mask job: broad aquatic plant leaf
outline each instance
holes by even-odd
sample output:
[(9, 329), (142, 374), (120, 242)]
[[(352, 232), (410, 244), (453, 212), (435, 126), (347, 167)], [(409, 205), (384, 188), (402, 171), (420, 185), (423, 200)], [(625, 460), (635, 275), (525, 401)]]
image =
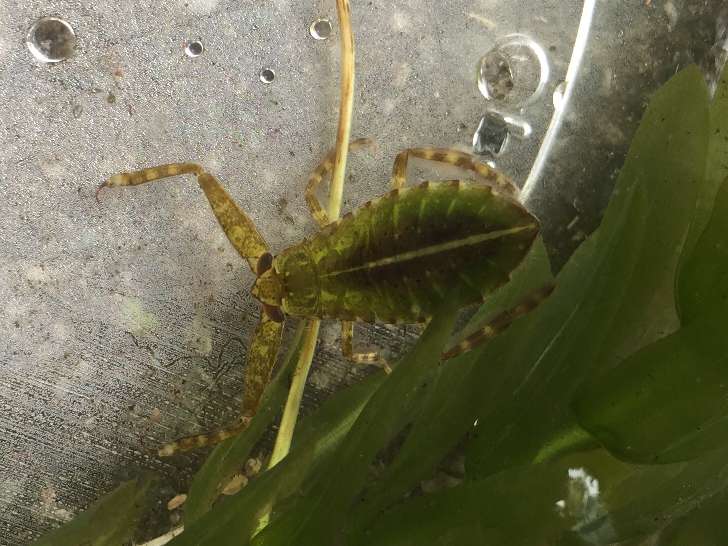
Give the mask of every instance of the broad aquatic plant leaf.
[[(414, 497), (397, 506), (379, 519), (364, 532), (360, 533), (351, 543), (355, 546), (374, 544), (381, 546), (408, 546), (456, 544), (460, 546), (483, 546), (507, 544), (511, 546), (527, 546), (538, 543), (534, 539), (547, 543), (572, 521), (561, 519), (555, 508), (555, 502), (566, 495), (566, 470), (562, 473), (552, 472), (544, 473), (542, 468), (536, 466), (529, 469), (508, 472), (482, 480), (467, 482), (436, 493)], [(534, 495), (532, 482), (536, 475), (550, 491), (550, 495)]]
[(256, 536), (252, 544), (264, 544), (270, 546), (288, 544), (329, 544), (345, 530), (348, 510), (365, 484), (370, 467), (375, 458), (403, 429), (411, 420), (421, 404), (428, 387), (428, 382), (439, 362), (439, 356), (450, 334), (456, 309), (446, 308), (437, 313), (416, 345), (402, 360), (365, 406), (351, 430), (332, 458), (324, 473), (320, 475), (307, 494), (300, 498), (291, 509)]
[(122, 483), (110, 493), (93, 503), (90, 507), (63, 526), (49, 533), (34, 543), (33, 546), (68, 546), (72, 545), (95, 546), (119, 546), (130, 542), (133, 536), (143, 509), (147, 503), (147, 497), (153, 481), (152, 477), (146, 476)]
[[(714, 321), (720, 322), (724, 320), (728, 311), (728, 176), (721, 186), (716, 195), (712, 213), (705, 229), (697, 241), (689, 258), (685, 260), (679, 280), (679, 291), (681, 304), (683, 311), (682, 320), (684, 325), (710, 317)], [(728, 141), (724, 141), (725, 150), (728, 150)], [(723, 139), (714, 135), (712, 139)]]
[[(676, 322), (672, 293), (679, 250), (691, 219), (705, 156), (705, 143), (700, 141), (707, 125), (707, 94), (700, 70), (692, 66), (677, 75), (654, 95), (633, 141), (600, 228), (579, 248), (557, 277), (555, 293), (529, 318), (528, 343), (519, 344), (515, 338), (503, 353), (482, 353), (480, 385), (488, 385), (496, 377), (497, 390), (487, 389), (480, 412), (478, 437), (467, 448), (467, 470), (472, 477), (481, 476), (512, 466), (551, 456), (585, 443), (568, 405), (583, 380), (614, 365), (633, 350), (663, 335)], [(509, 372), (492, 371), (495, 363)]]
[(531, 546), (535, 544), (555, 544), (566, 546), (609, 545), (631, 541), (635, 545), (670, 522), (691, 512), (708, 498), (724, 489), (728, 481), (728, 452), (724, 449), (707, 454), (696, 461), (654, 466), (634, 465), (618, 460), (600, 447), (590, 451), (568, 455), (553, 461), (509, 469), (480, 479), (467, 481), (450, 489), (427, 495), (412, 495), (377, 517), (366, 527), (349, 537), (351, 546), (370, 544), (389, 546), (469, 544), (481, 546)]
[(728, 438), (728, 340), (712, 320), (702, 321), (698, 320), (636, 353), (605, 375), (586, 385), (575, 399), (573, 407), (581, 425), (620, 458), (634, 462), (652, 464), (673, 462), (693, 458), (703, 452), (726, 445)]
[(573, 407), (581, 425), (599, 438), (600, 442), (625, 459), (645, 463), (670, 462), (692, 458), (707, 450), (718, 448), (728, 442), (728, 341), (721, 326), (728, 310), (728, 248), (724, 242), (728, 228), (728, 184), (724, 184), (718, 194), (712, 217), (683, 270), (683, 278), (691, 279), (682, 286), (691, 291), (682, 301), (696, 300), (701, 302), (701, 313), (678, 331), (635, 353), (611, 371), (587, 384), (574, 400)]
[(725, 521), (725, 515), (728, 511), (728, 491), (724, 490), (705, 501), (688, 514), (669, 525), (661, 534), (656, 546), (721, 546), (725, 541), (726, 534)]
[(337, 448), (346, 435), (365, 403), (385, 378), (384, 374), (375, 374), (363, 381), (335, 394), (312, 414), (301, 421), (289, 455), (272, 469), (267, 471), (234, 496), (222, 499), (214, 509), (205, 513), (186, 528), (184, 533), (171, 542), (174, 546), (201, 545), (206, 544), (219, 546), (245, 544), (245, 538), (253, 535), (258, 523), (258, 519), (274, 502), (276, 511), (290, 495), (298, 495), (303, 489), (302, 483), (312, 475), (325, 470)]
[[(728, 121), (722, 120), (720, 125), (711, 128), (706, 185), (715, 202), (708, 205), (703, 201), (696, 210), (709, 218), (696, 217), (691, 227), (698, 225), (705, 227), (703, 233), (685, 249), (687, 256), (682, 258), (678, 282), (682, 329), (631, 356), (610, 372), (589, 382), (574, 400), (574, 409), (581, 425), (598, 437), (603, 444), (626, 459), (641, 462), (670, 462), (692, 458), (705, 451), (725, 445), (728, 440), (728, 343), (720, 327), (728, 311), (728, 246), (725, 241), (728, 230), (728, 182), (724, 182), (716, 193), (711, 178), (728, 170), (728, 166), (715, 164), (717, 158), (728, 159), (728, 141), (723, 132), (728, 130)], [(728, 115), (728, 83), (724, 76), (711, 111)]]
[(283, 364), (267, 387), (261, 400), (260, 408), (247, 429), (235, 437), (228, 440), (215, 447), (193, 479), (186, 503), (184, 520), (187, 526), (197, 520), (209, 510), (228, 480), (241, 469), (248, 458), (252, 449), (279, 413), (287, 395), (290, 375), (298, 359), (304, 332), (304, 322), (300, 323)]
[(618, 480), (603, 483), (603, 496), (606, 512), (592, 524), (594, 529), (610, 530), (607, 536), (612, 542), (621, 541), (654, 533), (671, 522), (687, 515), (706, 500), (725, 488), (728, 483), (728, 449), (724, 448), (707, 452), (703, 455), (690, 461), (661, 465), (628, 465), (630, 472)]
[(690, 295), (700, 291), (700, 287), (695, 287), (693, 278), (684, 271), (685, 266), (695, 265), (695, 259), (700, 260), (692, 251), (707, 224), (714, 206), (715, 198), (719, 188), (728, 177), (728, 65), (726, 65), (719, 79), (715, 94), (710, 106), (710, 124), (704, 181), (696, 203), (696, 208), (685, 244), (678, 275), (677, 307), (683, 324), (702, 312), (702, 301)]
[[(599, 484), (604, 476), (618, 476), (629, 472), (629, 468), (600, 449), (580, 456), (577, 464), (574, 457), (552, 462), (511, 469), (477, 480), (471, 480), (433, 494), (411, 496), (378, 517), (352, 539), (352, 546), (371, 544), (390, 546), (438, 545), (463, 544), (476, 546), (531, 546), (535, 544), (555, 544), (567, 533), (570, 539), (561, 543), (582, 546), (590, 543), (577, 533), (570, 533), (586, 527), (606, 512), (598, 493)], [(592, 534), (587, 538), (594, 539), (596, 535)]]

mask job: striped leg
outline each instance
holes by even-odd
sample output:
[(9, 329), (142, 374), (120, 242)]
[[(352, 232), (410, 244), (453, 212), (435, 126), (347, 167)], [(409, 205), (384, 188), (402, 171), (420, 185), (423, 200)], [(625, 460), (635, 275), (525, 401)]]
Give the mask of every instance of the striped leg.
[(533, 310), (550, 295), (554, 288), (554, 285), (547, 285), (534, 292), (516, 306), (510, 309), (504, 311), (495, 316), (487, 325), (468, 336), (459, 343), (448, 350), (443, 352), (441, 356), (442, 360), (446, 360), (467, 352), (494, 337), (508, 328), (513, 321)]
[(134, 186), (182, 174), (195, 174), (199, 184), (208, 199), (213, 212), (229, 240), (241, 256), (248, 261), (251, 268), (255, 273), (258, 258), (267, 251), (267, 246), (264, 240), (246, 214), (240, 209), (221, 184), (211, 175), (203, 170), (202, 166), (192, 163), (173, 163), (145, 169), (133, 172), (116, 174), (100, 185), (97, 191), (97, 195), (104, 188), (128, 186)]
[[(333, 169), (336, 150), (334, 149), (329, 152), (309, 177), (305, 193), (305, 199), (309, 209), (315, 221), (318, 223), (319, 227), (323, 227), (329, 224), (330, 220), (326, 211), (317, 197), (316, 192), (326, 176), (330, 174)], [(363, 138), (352, 141), (349, 148), (350, 152), (365, 147), (374, 147), (374, 142), (370, 139)]]
[(242, 415), (238, 421), (230, 427), (210, 433), (206, 433), (182, 438), (163, 446), (158, 452), (159, 456), (164, 457), (170, 456), (178, 452), (214, 445), (236, 435), (246, 429), (253, 417), (257, 411), (263, 392), (269, 381), (276, 359), (281, 340), (283, 324), (272, 320), (264, 311), (249, 348), (244, 381), (245, 387)]
[(410, 157), (414, 157), (453, 165), (477, 174), (495, 189), (507, 195), (515, 197), (519, 196), (519, 190), (509, 178), (495, 170), (466, 153), (451, 149), (429, 148), (411, 148), (398, 153), (394, 163), (391, 185), (394, 190), (405, 186), (408, 161)]
[(354, 323), (350, 321), (341, 321), (342, 331), (341, 339), (342, 345), (342, 352), (344, 357), (357, 364), (369, 364), (378, 366), (384, 369), (385, 373), (390, 373), (391, 369), (388, 364), (377, 352), (359, 353), (354, 353), (353, 348), (353, 329)]
[(177, 453), (205, 447), (215, 445), (238, 434), (247, 428), (251, 420), (251, 416), (242, 415), (238, 422), (227, 428), (212, 432), (180, 438), (172, 442), (163, 445), (157, 452), (160, 457), (168, 457)]
[[(241, 256), (247, 260), (253, 272), (257, 274), (259, 258), (270, 259), (266, 243), (246, 214), (240, 209), (218, 181), (198, 165), (193, 163), (174, 163), (127, 173), (114, 175), (101, 185), (96, 193), (105, 187), (134, 186), (181, 174), (195, 174), (197, 179), (209, 202), (213, 212), (229, 240)], [(245, 378), (245, 395), (241, 418), (233, 427), (208, 434), (203, 434), (180, 439), (164, 446), (159, 451), (159, 456), (169, 456), (178, 451), (182, 451), (217, 443), (235, 435), (246, 428), (256, 411), (264, 389), (268, 382), (278, 353), (283, 325), (280, 317), (274, 317), (274, 310), (264, 309), (257, 329), (249, 347)]]

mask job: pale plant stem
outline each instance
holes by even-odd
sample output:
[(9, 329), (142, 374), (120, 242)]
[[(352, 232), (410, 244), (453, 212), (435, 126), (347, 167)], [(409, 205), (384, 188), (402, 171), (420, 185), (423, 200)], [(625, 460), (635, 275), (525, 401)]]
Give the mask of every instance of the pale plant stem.
[(156, 538), (148, 542), (142, 543), (137, 546), (163, 546), (169, 542), (174, 538), (183, 532), (184, 528), (183, 525), (172, 530), (167, 533)]
[[(334, 222), (340, 214), (349, 139), (350, 140), (354, 85), (354, 47), (348, 0), (337, 0), (337, 9), (341, 39), (341, 84), (340, 88), (341, 100), (337, 135), (335, 160), (329, 194), (329, 219)], [(304, 339), (305, 350), (301, 352), (294, 376), (269, 465), (269, 469), (286, 456), (289, 450), (299, 410), (303, 390), (312, 361), (320, 324), (320, 320), (312, 319)]]
[[(350, 9), (348, 0), (336, 0), (340, 32), (341, 58), (340, 104), (335, 159), (329, 191), (328, 216), (332, 222), (339, 218), (340, 214), (351, 128), (353, 105), (355, 60), (354, 55), (354, 44), (350, 18)], [(304, 388), (310, 369), (315, 350), (320, 324), (319, 319), (308, 319), (308, 325), (299, 359), (292, 378), (292, 382), (272, 454), (268, 465), (269, 469), (282, 460), (288, 454), (297, 420)], [(260, 519), (256, 534), (267, 525), (272, 507), (269, 505)]]
[(335, 162), (329, 192), (329, 219), (334, 222), (340, 215), (346, 165), (350, 138), (352, 117), (355, 74), (355, 61), (354, 40), (351, 26), (349, 0), (337, 0), (337, 9), (340, 32), (341, 60), (340, 101), (339, 120), (337, 133)]
[(303, 344), (299, 359), (291, 379), (291, 385), (271, 457), (268, 464), (268, 468), (272, 468), (286, 456), (290, 448), (292, 437), (296, 423), (305, 384), (314, 354), (319, 331), (320, 321), (315, 319), (308, 322), (302, 343)]

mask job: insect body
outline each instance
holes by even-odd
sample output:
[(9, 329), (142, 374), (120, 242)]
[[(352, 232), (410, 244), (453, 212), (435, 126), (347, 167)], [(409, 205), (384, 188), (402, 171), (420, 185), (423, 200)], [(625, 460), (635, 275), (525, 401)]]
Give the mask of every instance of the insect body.
[(481, 301), (482, 297), (507, 281), (511, 272), (520, 262), (538, 231), (538, 223), (520, 205), (493, 192), (491, 187), (455, 181), (440, 183), (427, 182), (414, 188), (397, 189), (327, 227), (312, 239), (288, 249), (273, 259), (256, 282), (252, 293), (265, 304), (279, 308), (287, 315), (353, 321), (395, 323), (425, 322), (446, 298), (456, 298), (460, 307)]
[[(241, 422), (235, 429), (181, 439), (160, 449), (160, 456), (220, 441), (242, 430), (253, 417), (276, 360), (285, 315), (342, 320), (342, 350), (349, 359), (359, 363), (383, 363), (376, 353), (353, 352), (353, 322), (413, 323), (427, 321), (446, 298), (462, 306), (478, 302), (509, 279), (511, 271), (522, 261), (538, 232), (538, 222), (514, 197), (517, 191), (507, 178), (466, 154), (454, 150), (418, 148), (402, 151), (394, 163), (391, 192), (331, 224), (314, 193), (332, 167), (334, 152), (330, 153), (309, 178), (305, 201), (322, 230), (311, 239), (294, 246), (273, 257), (254, 225), (214, 177), (194, 163), (176, 163), (113, 176), (100, 187), (132, 186), (180, 174), (195, 174), (229, 240), (258, 277), (251, 292), (263, 305), (262, 317), (249, 347), (245, 377), (245, 392)], [(470, 171), (487, 184), (470, 181), (426, 182), (414, 187), (405, 187), (407, 161), (410, 156), (453, 164)], [(468, 349), (480, 337), (489, 337), (530, 307), (523, 304), (445, 354), (448, 358)], [(352, 149), (369, 144), (366, 140), (352, 142)]]

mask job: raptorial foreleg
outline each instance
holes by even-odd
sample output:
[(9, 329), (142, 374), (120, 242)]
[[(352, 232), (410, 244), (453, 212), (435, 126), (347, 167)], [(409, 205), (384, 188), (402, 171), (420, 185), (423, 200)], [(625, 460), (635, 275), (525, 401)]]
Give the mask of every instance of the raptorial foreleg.
[(251, 220), (237, 205), (220, 183), (200, 166), (194, 163), (173, 163), (126, 173), (115, 174), (98, 187), (97, 194), (104, 188), (128, 186), (134, 186), (182, 174), (195, 174), (199, 184), (206, 196), (214, 214), (231, 243), (242, 257), (247, 260), (251, 268), (255, 272), (258, 259), (261, 255), (267, 252), (267, 245)]

